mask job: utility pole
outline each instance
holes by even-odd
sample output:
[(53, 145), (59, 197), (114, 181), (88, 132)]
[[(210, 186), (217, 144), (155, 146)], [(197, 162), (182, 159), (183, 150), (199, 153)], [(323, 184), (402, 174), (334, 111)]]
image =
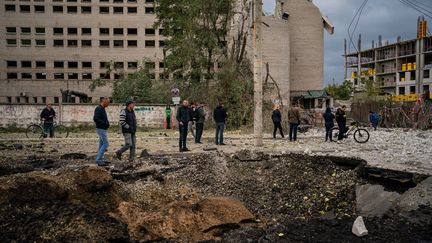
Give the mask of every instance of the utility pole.
[(263, 146), (263, 131), (262, 108), (263, 95), (262, 72), (261, 74), (263, 66), (262, 55), (262, 0), (253, 0), (254, 17), (253, 28), (253, 33), (254, 65), (254, 104), (255, 108), (254, 113), (254, 132), (255, 146), (259, 147)]

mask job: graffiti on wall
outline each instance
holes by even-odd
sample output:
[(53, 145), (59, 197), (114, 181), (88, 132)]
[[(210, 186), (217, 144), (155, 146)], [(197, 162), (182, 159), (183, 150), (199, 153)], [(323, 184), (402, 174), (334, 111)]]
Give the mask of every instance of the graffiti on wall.
[[(18, 105), (0, 105), (0, 126), (6, 126), (11, 124), (15, 124), (19, 126), (26, 126), (33, 122), (39, 122), (40, 113), (45, 106), (44, 105), (22, 104)], [(66, 125), (91, 124), (93, 123), (93, 117), (95, 106), (91, 105), (73, 104), (66, 104), (62, 106), (62, 110), (61, 111), (57, 105), (53, 107), (57, 114), (57, 118), (62, 120), (61, 122)], [(143, 127), (163, 127), (165, 115), (165, 106), (156, 106), (137, 106), (135, 110), (138, 124)], [(108, 117), (111, 123), (114, 124), (118, 123), (120, 111), (125, 108), (123, 105), (113, 104), (106, 108)]]

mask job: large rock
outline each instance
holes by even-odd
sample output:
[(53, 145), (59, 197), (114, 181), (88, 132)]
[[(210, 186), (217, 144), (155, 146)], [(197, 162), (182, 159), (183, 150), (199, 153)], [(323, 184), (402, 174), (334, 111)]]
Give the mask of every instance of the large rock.
[(254, 217), (244, 205), (241, 201), (235, 200), (227, 198), (219, 197), (210, 197), (212, 198), (207, 198), (197, 203), (198, 210), (202, 216), (201, 229), (203, 232), (208, 231), (221, 225), (232, 224), (238, 224), (246, 220), (250, 220), (254, 218)]
[(359, 237), (362, 237), (367, 235), (368, 234), (368, 230), (367, 230), (363, 220), (363, 217), (361, 216), (359, 216), (355, 221), (352, 228), (352, 233)]
[(422, 205), (428, 206), (432, 206), (432, 176), (423, 181), (415, 187), (410, 189), (403, 194), (398, 201), (397, 206), (396, 204), (396, 209), (400, 211), (405, 212), (416, 210)]
[(242, 203), (236, 200), (225, 198), (212, 197), (195, 202), (187, 201), (180, 201), (169, 204), (157, 212), (146, 211), (128, 202), (123, 202), (119, 204), (118, 210), (121, 220), (127, 224), (132, 239), (148, 241), (160, 239), (187, 239), (195, 241), (214, 239), (227, 230), (240, 227), (241, 223), (255, 218)]
[(369, 184), (365, 185), (361, 185), (356, 188), (356, 200), (357, 210), (361, 216), (376, 216), (380, 217), (384, 215), (395, 203), (399, 199), (401, 195), (395, 192), (389, 192), (385, 191), (383, 186), (379, 185), (372, 185)]

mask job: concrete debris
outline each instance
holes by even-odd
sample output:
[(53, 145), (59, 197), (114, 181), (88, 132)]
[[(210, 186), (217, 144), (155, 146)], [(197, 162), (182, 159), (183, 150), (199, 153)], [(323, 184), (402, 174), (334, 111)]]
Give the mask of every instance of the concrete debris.
[(405, 212), (416, 210), (422, 205), (427, 206), (432, 206), (432, 176), (423, 181), (415, 187), (410, 189), (404, 193), (398, 201), (395, 209)]
[(355, 221), (352, 228), (352, 233), (359, 237), (362, 237), (368, 235), (368, 230), (367, 230), (363, 220), (363, 217), (361, 216), (359, 216)]
[(357, 210), (360, 215), (371, 217), (369, 216), (376, 216), (380, 217), (384, 215), (394, 204), (401, 196), (399, 193), (393, 192), (389, 192), (385, 191), (383, 186), (379, 185), (374, 185), (369, 184), (365, 185), (361, 185), (356, 188), (356, 200)]

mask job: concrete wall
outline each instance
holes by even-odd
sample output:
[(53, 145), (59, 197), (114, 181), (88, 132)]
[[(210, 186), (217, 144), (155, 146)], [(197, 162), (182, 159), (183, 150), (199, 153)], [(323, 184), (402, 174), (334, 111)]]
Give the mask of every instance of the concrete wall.
[[(289, 16), (288, 20), (290, 36), (290, 46), (291, 54), (290, 69), (291, 91), (323, 90), (324, 86), (324, 26), (322, 16), (318, 7), (314, 5), (312, 1), (306, 0), (277, 0), (277, 7), (275, 11), (288, 12)], [(276, 13), (276, 16), (280, 16), (280, 13)]]
[[(263, 28), (263, 58), (264, 64), (268, 63), (269, 65), (269, 72), (279, 87), (282, 100), (279, 99), (276, 87), (272, 88), (270, 92), (266, 92), (266, 99), (270, 99), (275, 103), (283, 104), (285, 106), (289, 104), (290, 96), (290, 37), (289, 27), (287, 21), (275, 18), (274, 16), (268, 16), (263, 18), (264, 25)], [(265, 66), (262, 72), (264, 81), (265, 80), (267, 73)], [(269, 85), (274, 84), (269, 77), (268, 82)]]
[[(22, 104), (10, 105), (4, 104), (0, 104), (0, 125), (3, 126), (15, 124), (23, 128), (31, 123), (39, 123), (39, 117), (44, 105)], [(56, 113), (58, 122), (61, 120), (63, 124), (68, 126), (84, 124), (93, 124), (93, 115), (96, 105), (76, 104), (64, 104), (61, 111), (59, 106), (53, 106)], [(165, 111), (166, 106), (160, 105), (137, 105), (135, 109), (136, 113), (137, 121), (140, 127), (157, 128), (163, 128), (164, 125)], [(112, 104), (107, 108), (106, 108), (109, 120), (112, 126), (117, 126), (118, 124), (120, 110), (124, 108), (124, 104)], [(175, 116), (175, 107), (171, 107), (173, 116)]]

